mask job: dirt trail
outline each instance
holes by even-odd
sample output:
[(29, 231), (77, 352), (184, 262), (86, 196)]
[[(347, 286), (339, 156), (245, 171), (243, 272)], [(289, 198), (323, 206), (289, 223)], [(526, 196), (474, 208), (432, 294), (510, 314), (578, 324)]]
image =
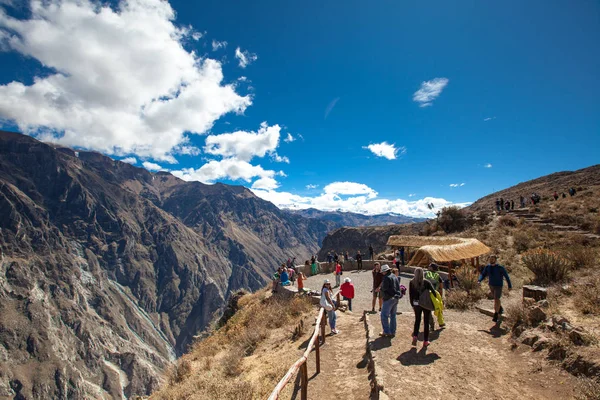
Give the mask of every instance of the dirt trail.
[[(360, 321), (361, 314), (337, 312), (337, 327), (342, 333), (333, 336), (329, 335), (329, 326), (326, 330), (327, 334), (326, 343), (321, 349), (321, 373), (316, 375), (315, 353), (311, 353), (308, 363), (308, 374), (309, 378), (308, 391), (308, 399), (315, 400), (329, 399), (362, 400), (369, 399), (370, 393), (370, 382), (368, 376), (367, 364), (363, 359), (366, 348), (366, 336), (363, 322)], [(298, 388), (291, 398), (300, 400), (300, 393)]]
[[(392, 399), (516, 399), (573, 399), (574, 378), (567, 373), (549, 365), (538, 355), (530, 352), (520, 353), (512, 352), (506, 337), (508, 332), (494, 327), (490, 319), (475, 312), (456, 312), (446, 310), (447, 329), (437, 330), (431, 334), (432, 343), (426, 351), (422, 349), (422, 333), (417, 347), (411, 346), (411, 333), (414, 320), (411, 312), (398, 316), (398, 334), (394, 339), (378, 338), (371, 343), (376, 359), (377, 374), (382, 378), (385, 393)], [(380, 332), (379, 319), (372, 315), (368, 317), (373, 332)]]

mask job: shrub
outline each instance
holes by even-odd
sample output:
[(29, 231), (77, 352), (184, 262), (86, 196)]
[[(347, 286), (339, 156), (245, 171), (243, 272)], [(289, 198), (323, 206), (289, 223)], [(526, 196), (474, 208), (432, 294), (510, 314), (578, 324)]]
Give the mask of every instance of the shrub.
[(221, 360), (221, 364), (224, 372), (226, 376), (232, 377), (240, 375), (242, 371), (242, 360), (244, 353), (244, 349), (240, 347), (234, 346), (229, 350)]
[(584, 283), (577, 286), (576, 295), (575, 293), (574, 303), (579, 310), (584, 314), (600, 315), (600, 277), (595, 277)]
[(438, 223), (439, 227), (447, 233), (458, 232), (464, 230), (467, 226), (467, 219), (463, 211), (459, 208), (455, 206), (448, 207), (444, 207), (441, 211), (438, 217)]
[(565, 252), (567, 258), (571, 261), (573, 269), (577, 269), (588, 268), (594, 266), (596, 262), (597, 254), (596, 249), (580, 245), (576, 245), (568, 248)]
[(468, 293), (466, 291), (458, 289), (453, 289), (446, 292), (446, 302), (445, 307), (462, 310), (466, 310), (471, 307), (473, 303), (472, 303)]
[(192, 369), (192, 364), (187, 358), (183, 358), (179, 360), (169, 372), (168, 377), (170, 384), (175, 384), (181, 382), (191, 375)]
[(459, 267), (455, 272), (455, 276), (457, 277), (459, 286), (468, 293), (469, 293), (481, 287), (478, 281), (478, 275), (475, 269), (466, 265)]
[(506, 324), (512, 328), (522, 325), (528, 326), (529, 324), (527, 311), (521, 302), (509, 304), (506, 308)]
[(534, 249), (523, 254), (522, 259), (524, 266), (534, 273), (535, 276), (533, 282), (539, 284), (547, 284), (561, 282), (568, 278), (571, 266), (568, 260), (556, 253), (545, 249)]
[(530, 248), (532, 244), (532, 240), (528, 233), (521, 230), (517, 230), (513, 235), (513, 245), (515, 249), (518, 253), (522, 253), (526, 251)]
[(513, 216), (509, 215), (502, 215), (498, 220), (499, 225), (503, 226), (512, 227), (516, 227), (518, 224), (518, 219)]

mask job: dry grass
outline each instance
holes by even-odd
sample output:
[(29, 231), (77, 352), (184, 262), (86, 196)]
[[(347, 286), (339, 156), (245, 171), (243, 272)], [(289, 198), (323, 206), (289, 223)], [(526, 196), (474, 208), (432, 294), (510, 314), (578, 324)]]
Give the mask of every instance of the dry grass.
[(459, 268), (454, 272), (458, 280), (458, 288), (447, 291), (446, 298), (446, 307), (461, 310), (466, 310), (471, 308), (480, 300), (485, 297), (485, 291), (478, 282), (478, 276), (474, 269), (466, 265)]
[(569, 261), (556, 252), (551, 251), (544, 249), (537, 249), (526, 252), (522, 257), (523, 265), (535, 274), (533, 282), (537, 284), (550, 284), (562, 282), (568, 278), (571, 267)]
[(291, 360), (300, 355), (300, 351), (290, 339), (290, 333), (302, 320), (317, 311), (305, 297), (296, 297), (289, 299), (271, 297), (267, 290), (245, 295), (238, 300), (238, 310), (221, 328), (214, 331), (210, 336), (194, 345), (189, 354), (185, 355), (169, 372), (167, 382), (159, 391), (153, 394), (152, 399), (169, 400), (193, 398), (250, 400), (266, 398), (289, 366)]
[(519, 224), (519, 220), (513, 216), (509, 215), (505, 215), (498, 218), (498, 224), (502, 226), (515, 227)]
[(600, 277), (591, 277), (587, 282), (577, 285), (575, 293), (574, 302), (577, 308), (584, 314), (588, 314), (600, 316)]
[(521, 301), (513, 303), (511, 303), (506, 306), (506, 316), (505, 320), (508, 326), (513, 327), (520, 325), (529, 326), (529, 320), (527, 312)]
[(571, 262), (574, 269), (578, 269), (589, 268), (595, 266), (598, 254), (596, 249), (589, 247), (575, 244), (564, 250), (564, 254), (567, 259)]
[(578, 400), (600, 400), (600, 379), (580, 378), (576, 398)]

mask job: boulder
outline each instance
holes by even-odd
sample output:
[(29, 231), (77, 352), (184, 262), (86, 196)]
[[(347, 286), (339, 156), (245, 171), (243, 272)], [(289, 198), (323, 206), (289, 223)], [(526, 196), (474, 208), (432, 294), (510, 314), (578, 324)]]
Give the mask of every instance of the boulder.
[(550, 344), (550, 340), (548, 338), (544, 337), (539, 337), (539, 338), (532, 347), (533, 347), (533, 351), (537, 352), (542, 350), (548, 348)]
[(544, 310), (543, 310), (538, 306), (534, 306), (529, 312), (529, 320), (533, 323), (531, 324), (537, 325), (547, 319), (547, 316)]
[(544, 299), (537, 302), (537, 305), (542, 308), (547, 308), (549, 307), (549, 303), (548, 300)]
[(529, 346), (532, 346), (539, 340), (540, 336), (536, 333), (532, 331), (529, 331), (525, 333), (520, 337), (521, 343), (522, 343)]
[(524, 297), (523, 300), (523, 306), (527, 308), (534, 306), (536, 302), (534, 298), (528, 297)]
[(531, 285), (524, 285), (523, 288), (523, 297), (530, 297), (536, 299), (534, 300), (539, 300), (546, 299), (547, 297), (547, 289), (539, 286)]
[(574, 345), (581, 346), (588, 345), (593, 342), (593, 337), (584, 331), (579, 328), (575, 330), (571, 330), (569, 333), (569, 338)]

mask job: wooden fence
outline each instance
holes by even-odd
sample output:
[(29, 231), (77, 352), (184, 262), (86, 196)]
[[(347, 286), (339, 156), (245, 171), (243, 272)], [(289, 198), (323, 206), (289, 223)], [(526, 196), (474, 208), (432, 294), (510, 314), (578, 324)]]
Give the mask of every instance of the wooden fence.
[[(314, 346), (315, 350), (316, 360), (316, 374), (320, 373), (320, 348), (325, 342), (325, 330), (327, 322), (326, 313), (325, 309), (321, 307), (318, 314), (315, 325), (315, 329), (306, 349), (304, 353), (290, 368), (285, 375), (279, 382), (267, 400), (277, 400), (282, 390), (299, 370), (301, 374), (301, 400), (307, 400), (308, 382), (308, 372), (307, 363), (309, 356)], [(338, 307), (340, 303), (340, 295), (338, 291), (336, 295)]]

